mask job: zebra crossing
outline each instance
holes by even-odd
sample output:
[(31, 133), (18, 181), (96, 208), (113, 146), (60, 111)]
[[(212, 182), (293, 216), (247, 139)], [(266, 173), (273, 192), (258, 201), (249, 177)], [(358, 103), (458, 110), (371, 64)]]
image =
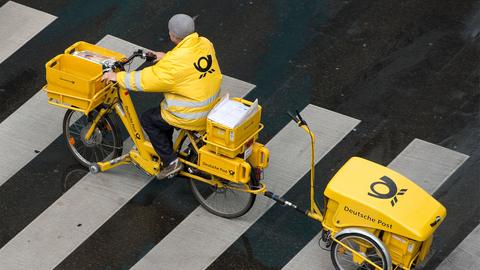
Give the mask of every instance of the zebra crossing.
[[(88, 174), (64, 194), (7, 243), (0, 247), (0, 269), (54, 269), (73, 252), (149, 183), (151, 179), (130, 166), (125, 166), (99, 175)], [(251, 211), (242, 217), (234, 220), (221, 219), (208, 213), (201, 207), (196, 208), (134, 265), (131, 269), (206, 269), (216, 260), (263, 215), (272, 208), (272, 202), (263, 197), (259, 197)], [(63, 111), (47, 104), (45, 94), (40, 90), (0, 124), (0, 147), (3, 151), (0, 157), (0, 187), (60, 136)], [(465, 161), (469, 156), (415, 138), (388, 166), (410, 178), (430, 193), (434, 193)], [(281, 196), (291, 189), (309, 170), (309, 140), (293, 123), (289, 123), (266, 144), (271, 152), (271, 162), (266, 174), (266, 184)], [(0, 64), (17, 50), (50, 24), (57, 17), (10, 1), (0, 8), (0, 34), (7, 38), (0, 40)], [(316, 159), (317, 164), (362, 121), (313, 105), (309, 105), (301, 112), (317, 136)], [(333, 269), (327, 253), (318, 249), (317, 236), (282, 269)], [(479, 232), (477, 227), (437, 269), (450, 269), (466, 260), (479, 264), (479, 259), (468, 251), (478, 250)], [(254, 89), (254, 85), (224, 75), (222, 91), (228, 91), (233, 96), (244, 96)], [(142, 47), (111, 35), (107, 35), (97, 44), (126, 54)], [(13, 28), (8, 24), (28, 17), (21, 27)], [(134, 62), (131, 68), (136, 68), (142, 63)], [(463, 269), (470, 269), (467, 264)]]

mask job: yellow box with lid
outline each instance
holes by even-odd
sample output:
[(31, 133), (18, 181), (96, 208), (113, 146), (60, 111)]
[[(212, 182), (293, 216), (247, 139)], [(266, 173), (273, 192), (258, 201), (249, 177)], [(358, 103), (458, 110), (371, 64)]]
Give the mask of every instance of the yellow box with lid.
[(249, 163), (245, 160), (241, 158), (237, 157), (231, 158), (226, 158), (218, 155), (208, 150), (206, 146), (203, 146), (199, 151), (199, 163), (203, 170), (211, 174), (227, 180), (232, 181), (238, 183), (248, 183), (250, 179), (251, 167)]
[(84, 42), (78, 42), (66, 49), (66, 53), (58, 55), (46, 63), (46, 75), (47, 85), (43, 88), (47, 93), (50, 104), (87, 113), (102, 103), (107, 93), (106, 91), (110, 86), (101, 81), (102, 71), (102, 64), (95, 60), (104, 59), (111, 61), (116, 61), (125, 57), (124, 55), (101, 47)]
[(263, 129), (263, 125), (260, 123), (262, 107), (247, 100), (240, 98), (232, 98), (231, 101), (238, 102), (248, 107), (256, 105), (256, 110), (246, 119), (236, 126), (232, 127), (214, 120), (209, 117), (207, 120), (207, 127), (205, 135), (203, 137), (204, 142), (206, 143), (207, 149), (217, 154), (221, 154), (232, 158), (244, 152), (250, 147), (251, 147), (256, 140), (259, 132)]

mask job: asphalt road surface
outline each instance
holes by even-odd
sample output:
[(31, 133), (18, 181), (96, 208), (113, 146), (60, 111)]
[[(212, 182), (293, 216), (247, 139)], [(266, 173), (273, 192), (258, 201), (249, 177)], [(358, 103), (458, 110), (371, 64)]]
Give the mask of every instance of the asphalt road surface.
[[(44, 63), (77, 41), (82, 40), (119, 50), (141, 47), (159, 51), (172, 49), (166, 28), (169, 17), (178, 12), (196, 16), (197, 31), (214, 43), (221, 68), (231, 89), (251, 100), (258, 98), (263, 108), (262, 120), (266, 125), (260, 139), (272, 148), (272, 167), (265, 176), (271, 189), (304, 206), (308, 205), (308, 143), (303, 141), (289, 122), (286, 111), (303, 110), (318, 131), (317, 192), (321, 194), (328, 181), (351, 156), (359, 156), (396, 169), (418, 183), (448, 208), (447, 218), (437, 231), (431, 253), (423, 269), (473, 269), (480, 266), (478, 257), (480, 238), (480, 146), (480, 4), (474, 0), (338, 1), (221, 1), (217, 0), (153, 1), (90, 1), (0, 1), (0, 125), (0, 202), (0, 269), (205, 269), (309, 269), (308, 251), (325, 255), (315, 244), (320, 225), (290, 210), (259, 199), (250, 216), (228, 223), (199, 210), (186, 181), (180, 178), (169, 181), (151, 181), (130, 168), (112, 178), (102, 178), (105, 190), (98, 188), (98, 180), (77, 164), (66, 148), (60, 135), (63, 111), (47, 105), (46, 98), (38, 91), (46, 84)], [(139, 113), (159, 103), (161, 95), (133, 95)], [(206, 240), (199, 235), (219, 223), (218, 235)], [(328, 255), (324, 267), (317, 269), (332, 269)], [(100, 196), (79, 196), (92, 190)]]

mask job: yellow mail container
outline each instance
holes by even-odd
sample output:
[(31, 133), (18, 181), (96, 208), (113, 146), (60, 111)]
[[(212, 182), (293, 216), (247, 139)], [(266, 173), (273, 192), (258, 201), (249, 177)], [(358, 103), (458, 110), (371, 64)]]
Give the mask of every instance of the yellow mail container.
[[(261, 129), (263, 129), (263, 125), (260, 122), (262, 109), (259, 105), (257, 110), (253, 115), (238, 126), (234, 128), (231, 128), (211, 120), (207, 118), (207, 126), (206, 133), (203, 138), (206, 145), (209, 150), (217, 154), (221, 154), (232, 158), (242, 153), (255, 142)], [(231, 99), (251, 107), (252, 102), (239, 98)]]
[[(100, 58), (107, 58), (117, 60), (124, 58), (124, 55), (101, 47), (84, 42), (77, 42), (65, 50), (65, 54), (59, 55), (47, 62), (46, 66), (46, 75), (47, 85), (43, 88), (47, 93), (50, 104), (87, 113), (94, 109), (104, 101), (107, 93), (106, 91), (110, 86), (101, 81), (102, 71), (102, 65), (87, 57), (91, 55)], [(72, 55), (80, 52), (85, 57)]]
[(98, 98), (97, 94), (101, 92), (107, 85), (101, 81), (102, 71), (102, 67), (98, 64), (83, 59), (72, 55), (64, 54), (55, 57), (46, 64), (46, 76), (47, 84), (45, 88), (50, 103), (64, 107), (75, 109), (82, 111), (88, 111), (100, 104), (103, 100)]

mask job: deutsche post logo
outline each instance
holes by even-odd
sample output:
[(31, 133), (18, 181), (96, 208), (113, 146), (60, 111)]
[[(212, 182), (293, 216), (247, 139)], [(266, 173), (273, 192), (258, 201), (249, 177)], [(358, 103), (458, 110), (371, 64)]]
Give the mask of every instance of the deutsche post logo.
[(211, 68), (213, 63), (211, 54), (206, 56), (207, 57), (204, 56), (199, 58), (196, 63), (193, 63), (194, 66), (196, 70), (202, 73), (199, 77), (199, 79), (200, 79), (204, 78), (207, 74), (208, 73), (212, 73), (216, 71), (212, 68)]
[[(371, 192), (368, 192), (368, 195), (379, 199), (391, 199), (390, 202), (393, 208), (395, 206), (398, 201), (398, 200), (397, 196), (401, 196), (405, 194), (407, 191), (407, 189), (402, 189), (398, 190), (397, 186), (393, 180), (387, 176), (384, 176), (379, 179), (382, 181), (373, 182), (370, 186), (370, 188)], [(388, 191), (385, 193), (380, 192), (375, 188), (379, 185), (387, 187)]]

